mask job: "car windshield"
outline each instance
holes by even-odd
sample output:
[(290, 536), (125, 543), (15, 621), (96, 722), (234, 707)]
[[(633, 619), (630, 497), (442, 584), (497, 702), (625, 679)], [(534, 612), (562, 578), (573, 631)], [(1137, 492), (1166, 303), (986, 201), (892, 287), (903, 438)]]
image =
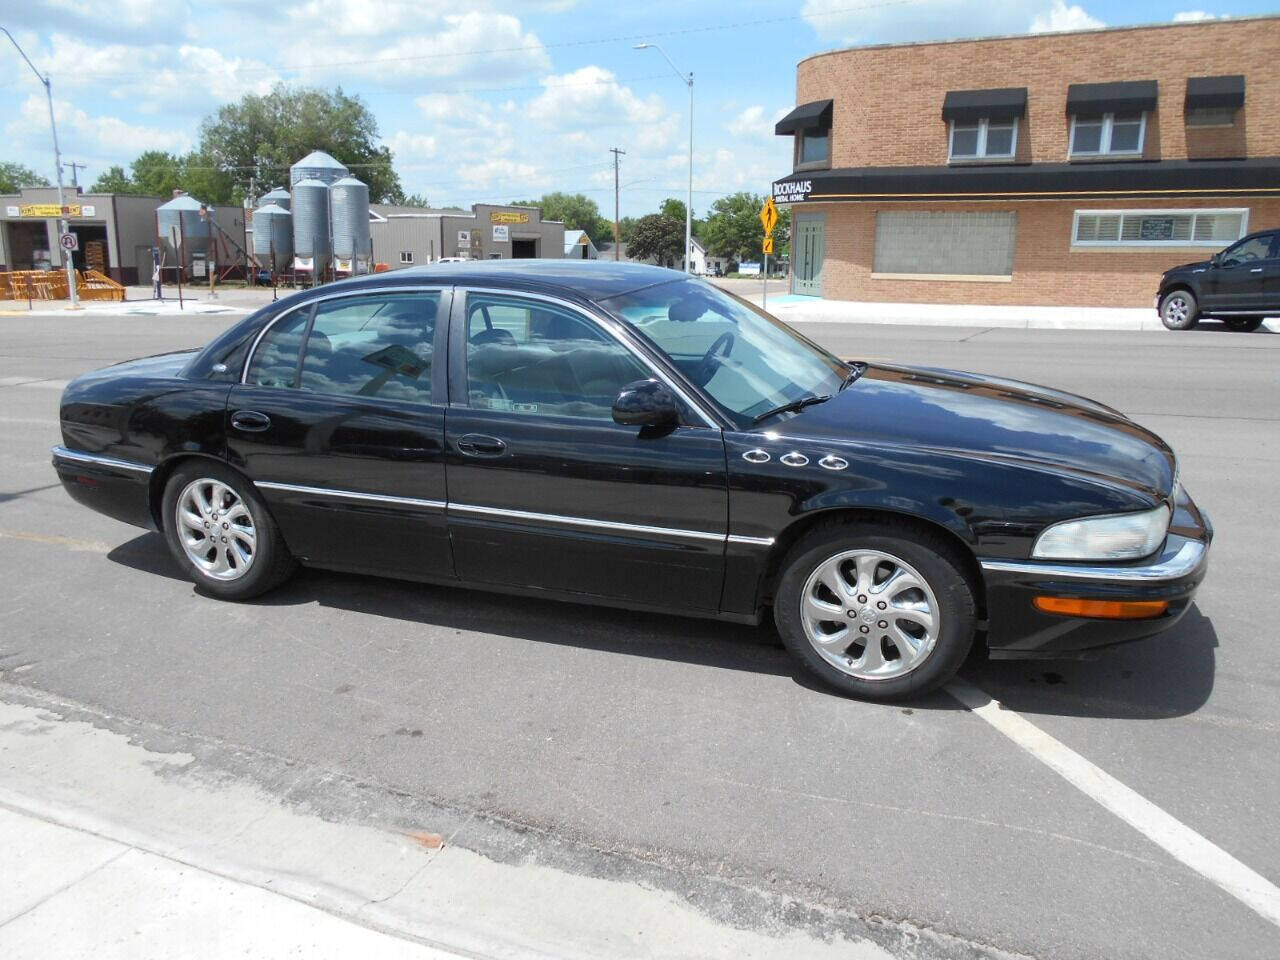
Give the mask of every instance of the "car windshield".
[(755, 306), (704, 281), (690, 278), (657, 285), (601, 301), (601, 305), (652, 341), (687, 376), (719, 404), (741, 428), (749, 427), (759, 415), (809, 397), (823, 397), (837, 393), (850, 371), (849, 366)]

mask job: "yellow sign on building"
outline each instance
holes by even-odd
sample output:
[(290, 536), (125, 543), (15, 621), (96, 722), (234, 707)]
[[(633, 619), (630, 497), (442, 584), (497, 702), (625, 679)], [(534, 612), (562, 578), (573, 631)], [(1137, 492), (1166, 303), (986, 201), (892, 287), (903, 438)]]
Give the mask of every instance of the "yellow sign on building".
[(496, 211), (491, 213), (491, 222), (503, 224), (526, 224), (530, 222), (529, 213), (498, 212)]
[(29, 204), (20, 206), (18, 215), (23, 218), (54, 218), (64, 216), (77, 217), (81, 216), (81, 205), (68, 205), (65, 209), (56, 204)]

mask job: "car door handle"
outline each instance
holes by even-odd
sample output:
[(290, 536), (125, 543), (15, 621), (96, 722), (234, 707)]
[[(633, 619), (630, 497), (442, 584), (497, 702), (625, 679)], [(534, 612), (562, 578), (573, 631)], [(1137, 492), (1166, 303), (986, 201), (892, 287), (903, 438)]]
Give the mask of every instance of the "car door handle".
[(1250, 268), (1249, 272), (1254, 273), (1259, 273), (1263, 272), (1263, 267), (1256, 267), (1254, 268)]
[(506, 446), (505, 442), (500, 439), (485, 435), (473, 434), (467, 434), (457, 439), (456, 446), (461, 453), (471, 456), (490, 457), (500, 456), (505, 452)]
[(270, 418), (262, 413), (250, 410), (245, 410), (234, 413), (231, 418), (232, 427), (243, 432), (262, 432), (268, 430), (271, 425)]

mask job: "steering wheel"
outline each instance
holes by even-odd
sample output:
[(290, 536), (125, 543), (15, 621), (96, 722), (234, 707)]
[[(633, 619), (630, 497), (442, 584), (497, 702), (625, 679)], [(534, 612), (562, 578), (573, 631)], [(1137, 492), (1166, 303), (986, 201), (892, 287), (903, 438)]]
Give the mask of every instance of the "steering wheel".
[(717, 351), (722, 356), (727, 358), (731, 353), (735, 342), (735, 337), (732, 331), (727, 331), (722, 334), (712, 343), (696, 366), (693, 375), (693, 379), (699, 386), (703, 386), (712, 378), (718, 365), (716, 359)]

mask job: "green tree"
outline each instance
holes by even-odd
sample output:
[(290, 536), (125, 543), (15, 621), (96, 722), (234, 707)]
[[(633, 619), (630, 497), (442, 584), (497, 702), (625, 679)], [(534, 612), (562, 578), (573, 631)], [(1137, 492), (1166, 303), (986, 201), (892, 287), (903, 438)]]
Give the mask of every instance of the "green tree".
[(531, 206), (539, 208), (543, 219), (564, 222), (566, 230), (584, 230), (596, 244), (612, 241), (613, 226), (612, 220), (603, 218), (595, 201), (581, 194), (568, 194), (561, 192), (546, 193), (540, 200), (513, 202), (518, 206)]
[(658, 214), (651, 214), (640, 218), (636, 223), (629, 242), (628, 255), (634, 259), (647, 260), (651, 259), (662, 265), (671, 266), (684, 257), (684, 222)]
[(660, 205), (659, 214), (662, 216), (677, 220), (682, 223), (685, 223), (687, 207), (684, 201), (674, 198), (668, 198)]
[(385, 202), (392, 203), (403, 206), (413, 207), (430, 208), (430, 202), (427, 196), (417, 193), (405, 194), (401, 193), (393, 199)]
[(339, 87), (331, 93), (312, 88), (291, 89), (281, 84), (266, 95), (247, 95), (238, 102), (221, 108), (201, 124), (199, 150), (202, 170), (207, 167), (214, 176), (212, 186), (217, 186), (219, 176), (230, 176), (234, 181), (233, 194), (242, 198), (250, 175), (256, 168), (265, 187), (286, 183), (289, 166), (313, 150), (323, 150), (351, 169), (352, 174), (368, 184), (372, 202), (392, 202), (404, 194), (392, 164), (392, 151), (378, 143), (378, 124), (366, 104), (357, 96), (346, 95)]
[[(745, 192), (740, 192), (715, 200), (699, 236), (712, 255), (739, 260), (757, 260), (762, 256), (761, 247), (765, 232), (758, 216), (765, 200), (761, 196)], [(779, 223), (774, 232), (775, 250), (781, 253), (789, 241), (790, 213), (780, 210)]]
[[(637, 221), (637, 218), (629, 216), (620, 217), (619, 224), (620, 241), (629, 243), (632, 238)], [(610, 235), (610, 240), (612, 239), (612, 235)]]
[(127, 194), (135, 192), (133, 183), (122, 166), (114, 165), (100, 174), (90, 188), (90, 192), (97, 193), (116, 193)]
[(0, 193), (17, 193), (22, 186), (50, 186), (48, 180), (29, 168), (15, 162), (0, 162)]

